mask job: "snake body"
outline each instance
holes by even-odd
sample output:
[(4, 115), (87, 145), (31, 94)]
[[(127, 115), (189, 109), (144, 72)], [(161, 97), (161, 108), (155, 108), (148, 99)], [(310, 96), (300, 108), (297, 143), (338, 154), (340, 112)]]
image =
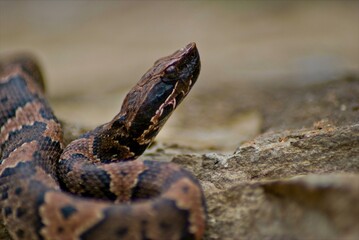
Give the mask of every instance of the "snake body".
[(61, 125), (54, 115), (44, 95), (44, 83), (39, 66), (32, 57), (25, 56), (13, 58), (0, 62), (0, 158), (0, 195), (1, 219), (13, 239), (40, 239), (59, 240), (92, 239), (134, 239), (201, 239), (205, 228), (205, 199), (199, 182), (187, 171), (172, 163), (142, 160), (137, 159), (152, 141), (173, 111), (188, 93), (198, 77), (200, 69), (200, 59), (195, 43), (190, 43), (185, 47), (166, 57), (157, 60), (152, 67), (130, 91), (125, 98), (121, 110), (112, 120), (81, 136), (64, 148)]

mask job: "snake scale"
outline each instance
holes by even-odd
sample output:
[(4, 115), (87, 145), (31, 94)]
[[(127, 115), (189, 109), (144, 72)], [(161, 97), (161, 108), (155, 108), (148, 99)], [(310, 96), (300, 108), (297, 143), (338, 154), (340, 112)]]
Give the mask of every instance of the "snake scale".
[(0, 195), (1, 219), (13, 239), (38, 239), (61, 240), (90, 239), (98, 240), (125, 239), (156, 239), (160, 240), (181, 239), (201, 239), (204, 233), (206, 217), (205, 200), (200, 184), (193, 175), (173, 163), (137, 159), (153, 140), (173, 111), (189, 92), (196, 81), (200, 71), (200, 58), (195, 43), (190, 43), (185, 47), (166, 57), (157, 60), (125, 97), (121, 110), (112, 120), (86, 133), (64, 147), (61, 125), (54, 115), (44, 95), (44, 82), (39, 66), (33, 58), (26, 55), (10, 58), (0, 61), (0, 156)]

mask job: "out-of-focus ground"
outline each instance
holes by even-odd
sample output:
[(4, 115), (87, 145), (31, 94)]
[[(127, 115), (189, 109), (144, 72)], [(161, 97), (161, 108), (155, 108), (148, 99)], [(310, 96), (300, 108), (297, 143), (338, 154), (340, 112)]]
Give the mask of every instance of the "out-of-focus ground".
[(46, 75), (49, 99), (57, 115), (64, 123), (68, 138), (76, 137), (84, 129), (89, 129), (109, 120), (117, 113), (125, 95), (155, 60), (170, 53), (192, 41), (196, 42), (202, 58), (202, 70), (198, 81), (190, 94), (173, 115), (158, 137), (155, 145), (146, 152), (146, 158), (175, 162), (192, 171), (202, 184), (208, 203), (208, 226), (205, 239), (359, 239), (358, 175), (359, 166), (359, 1), (218, 1), (180, 2), (152, 1), (0, 1), (0, 53), (5, 55), (20, 50), (30, 51), (39, 57)]

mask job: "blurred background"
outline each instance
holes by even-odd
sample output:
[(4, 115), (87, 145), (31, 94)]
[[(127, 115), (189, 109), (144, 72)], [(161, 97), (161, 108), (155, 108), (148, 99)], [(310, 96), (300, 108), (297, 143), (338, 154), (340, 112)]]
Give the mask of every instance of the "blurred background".
[(238, 143), (257, 135), (261, 128), (261, 116), (254, 110), (243, 111), (243, 106), (249, 106), (261, 96), (251, 88), (280, 84), (309, 84), (331, 80), (341, 76), (359, 71), (359, 1), (34, 1), (0, 1), (0, 55), (23, 51), (30, 52), (36, 55), (42, 64), (47, 82), (48, 96), (58, 117), (68, 123), (90, 128), (110, 120), (117, 112), (125, 95), (153, 63), (157, 59), (169, 54), (191, 42), (196, 42), (202, 58), (202, 70), (198, 81), (191, 94), (181, 106), (159, 136), (159, 141), (167, 142), (200, 148), (232, 151)]

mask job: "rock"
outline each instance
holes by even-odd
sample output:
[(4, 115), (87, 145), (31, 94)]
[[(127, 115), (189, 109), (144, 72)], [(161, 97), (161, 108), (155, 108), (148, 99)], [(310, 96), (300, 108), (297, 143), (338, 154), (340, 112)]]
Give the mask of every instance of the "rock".
[(253, 181), (240, 183), (226, 190), (212, 194), (207, 197), (210, 218), (206, 239), (356, 239), (359, 235), (359, 204), (359, 177), (355, 175), (309, 175), (295, 178), (272, 181)]
[(266, 133), (253, 140), (242, 145), (238, 148), (232, 157), (235, 164), (239, 165), (238, 168), (247, 173), (249, 179), (264, 178), (279, 178), (312, 173), (319, 174), (337, 172), (348, 172), (355, 173), (359, 172), (359, 124), (355, 124), (347, 126), (337, 127), (329, 125), (319, 129), (306, 129), (287, 131)]
[[(349, 126), (335, 127), (331, 126), (315, 130), (305, 129), (264, 134), (240, 146), (232, 156), (227, 156), (226, 165), (214, 163), (223, 161), (222, 157), (210, 159), (213, 163), (211, 167), (203, 160), (204, 172), (210, 177), (201, 178), (202, 181), (209, 181), (215, 186), (222, 187), (207, 191), (209, 222), (208, 230), (206, 239), (334, 239), (356, 239), (359, 235), (359, 204), (359, 169), (359, 123)], [(340, 175), (334, 175), (330, 173), (340, 173)], [(208, 159), (204, 154), (203, 159)]]
[[(201, 159), (197, 156), (192, 159), (203, 168), (190, 168), (201, 181), (207, 198), (208, 210), (208, 228), (204, 239), (359, 239), (359, 112), (359, 80), (355, 77), (347, 77), (340, 80), (314, 85), (291, 87), (278, 87), (257, 89), (261, 96), (257, 101), (248, 96), (250, 107), (263, 113), (263, 133), (239, 146), (233, 154), (203, 154)], [(187, 168), (188, 159), (182, 164), (178, 155), (175, 161)], [(233, 95), (228, 93), (228, 102), (233, 101)]]

